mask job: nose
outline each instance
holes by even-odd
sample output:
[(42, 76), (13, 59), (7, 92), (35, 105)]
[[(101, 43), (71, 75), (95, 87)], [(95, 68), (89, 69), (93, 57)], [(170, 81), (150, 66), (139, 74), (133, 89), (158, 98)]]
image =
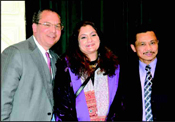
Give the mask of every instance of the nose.
[(87, 40), (87, 42), (92, 42), (92, 39), (90, 35)]
[(50, 28), (53, 33), (57, 32), (56, 31), (56, 29), (55, 25), (52, 25), (51, 28)]
[(149, 44), (147, 44), (146, 48), (147, 50), (151, 50), (151, 45)]

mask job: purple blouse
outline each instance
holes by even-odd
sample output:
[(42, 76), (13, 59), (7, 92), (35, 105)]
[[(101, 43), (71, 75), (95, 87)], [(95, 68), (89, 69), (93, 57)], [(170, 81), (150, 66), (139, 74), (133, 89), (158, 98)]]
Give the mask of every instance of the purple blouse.
[[(81, 92), (76, 99), (76, 108), (78, 121), (90, 121), (90, 119), (88, 109), (86, 102), (85, 96), (84, 92)], [(109, 106), (111, 105), (115, 95), (118, 87), (119, 75), (120, 70), (120, 66), (118, 64), (118, 67), (115, 72), (115, 75), (111, 77), (108, 76), (109, 92)], [(69, 69), (70, 75), (73, 87), (74, 93), (76, 92), (81, 85), (81, 79), (76, 76), (75, 75), (75, 74), (71, 72), (70, 67)], [(109, 108), (108, 111), (109, 113)]]

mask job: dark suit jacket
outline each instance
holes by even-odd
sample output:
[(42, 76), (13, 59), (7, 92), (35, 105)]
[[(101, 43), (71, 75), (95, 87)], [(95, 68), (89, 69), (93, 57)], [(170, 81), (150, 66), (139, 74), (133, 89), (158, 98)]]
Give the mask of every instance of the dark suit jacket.
[[(34, 42), (33, 37), (31, 37), (25, 41), (19, 43), (11, 46), (5, 49), (1, 55), (1, 120), (14, 121), (50, 121), (52, 116), (53, 108), (53, 90), (51, 74), (42, 54)], [(58, 56), (52, 51), (50, 51), (52, 58), (51, 62), (53, 70), (53, 75), (55, 75), (56, 69), (55, 64), (57, 60)]]
[[(175, 120), (174, 117), (174, 107), (173, 88), (172, 90), (173, 83), (173, 79), (171, 78), (172, 74), (170, 67), (168, 67), (168, 62), (161, 60), (158, 59), (155, 71), (154, 78), (152, 82), (152, 89), (151, 102), (152, 106), (153, 120), (156, 121), (160, 121), (165, 120), (163, 121), (171, 120)], [(120, 114), (121, 120), (143, 121), (142, 120), (142, 98), (141, 85), (139, 73), (139, 64), (138, 60), (130, 63), (127, 70), (122, 72), (121, 80), (119, 86), (122, 104), (124, 105), (124, 109), (123, 110)]]

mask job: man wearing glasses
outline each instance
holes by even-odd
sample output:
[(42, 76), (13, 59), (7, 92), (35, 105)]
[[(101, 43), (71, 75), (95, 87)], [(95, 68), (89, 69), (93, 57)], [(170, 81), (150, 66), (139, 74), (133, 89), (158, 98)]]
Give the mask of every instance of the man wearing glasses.
[(1, 61), (2, 65), (1, 72), (2, 70), (1, 77), (1, 121), (49, 121), (52, 119), (53, 105), (53, 82), (55, 75), (56, 69), (55, 64), (59, 56), (51, 50), (48, 50), (59, 41), (63, 27), (61, 23), (61, 19), (57, 12), (53, 10), (49, 9), (45, 9), (41, 10), (34, 14), (32, 27), (33, 31), (33, 36), (24, 41), (9, 47), (4, 50), (1, 55)]

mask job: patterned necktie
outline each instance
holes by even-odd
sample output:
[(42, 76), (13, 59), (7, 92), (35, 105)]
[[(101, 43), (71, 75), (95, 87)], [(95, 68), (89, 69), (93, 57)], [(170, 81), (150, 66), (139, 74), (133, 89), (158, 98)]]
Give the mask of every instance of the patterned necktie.
[(48, 52), (44, 53), (46, 54), (48, 67), (51, 74), (51, 64), (50, 57)]
[(153, 121), (153, 118), (151, 106), (151, 96), (152, 88), (152, 84), (151, 79), (152, 81), (152, 76), (150, 70), (151, 68), (148, 64), (145, 68), (146, 72), (147, 72), (145, 81), (144, 86), (144, 95), (145, 107), (145, 111), (146, 121)]

